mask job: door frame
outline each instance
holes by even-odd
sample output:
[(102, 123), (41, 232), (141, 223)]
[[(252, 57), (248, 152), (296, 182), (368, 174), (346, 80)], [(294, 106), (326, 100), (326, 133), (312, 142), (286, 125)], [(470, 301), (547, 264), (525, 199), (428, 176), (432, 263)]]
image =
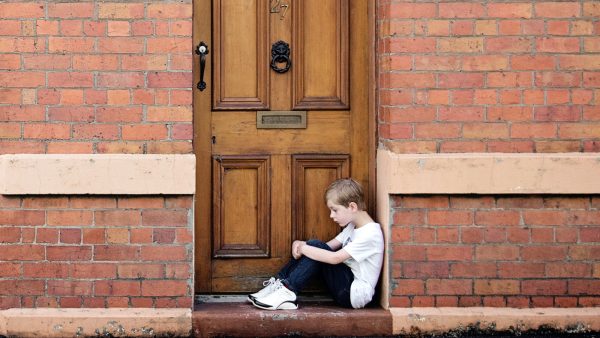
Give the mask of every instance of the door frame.
[[(194, 289), (199, 290), (210, 283), (210, 275), (212, 248), (211, 226), (212, 212), (211, 202), (213, 193), (206, 194), (202, 192), (204, 188), (211, 192), (212, 178), (211, 139), (212, 77), (211, 46), (213, 46), (211, 20), (202, 20), (206, 15), (210, 16), (212, 12), (211, 5), (211, 0), (193, 0), (193, 32), (192, 41), (194, 50), (201, 40), (208, 45), (209, 52), (204, 73), (204, 81), (208, 84), (206, 89), (202, 92), (195, 87), (200, 78), (199, 56), (193, 51), (193, 146), (196, 159), (196, 180), (194, 208)], [(377, 115), (376, 111), (377, 103), (377, 74), (376, 43), (377, 39), (376, 18), (376, 0), (367, 0), (367, 31), (368, 75), (368, 80), (364, 87), (368, 94), (366, 115), (358, 115), (352, 119), (353, 125), (366, 125), (368, 129), (368, 188), (365, 192), (368, 203), (368, 211), (373, 216), (376, 209), (376, 152), (378, 136), (377, 131)], [(352, 1), (366, 1), (364, 0), (348, 0)]]

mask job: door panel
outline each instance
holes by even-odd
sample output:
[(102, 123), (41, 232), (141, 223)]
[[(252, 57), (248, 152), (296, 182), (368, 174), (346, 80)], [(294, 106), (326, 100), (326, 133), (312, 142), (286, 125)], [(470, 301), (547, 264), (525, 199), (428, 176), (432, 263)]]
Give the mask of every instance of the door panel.
[[(290, 247), (293, 240), (315, 238), (328, 241), (341, 230), (331, 219), (323, 198), (324, 190), (334, 179), (351, 175), (363, 184), (368, 193), (372, 169), (374, 138), (370, 88), (373, 62), (367, 48), (350, 53), (350, 45), (373, 47), (373, 22), (366, 19), (373, 15), (374, 1), (360, 0), (194, 0), (194, 43), (202, 41), (209, 45), (210, 53), (205, 72), (208, 89), (194, 94), (194, 143), (197, 160), (196, 227), (196, 293), (231, 293), (255, 291), (290, 258)], [(257, 124), (258, 112), (306, 110), (306, 126), (266, 129)], [(288, 43), (291, 50), (291, 66), (289, 72), (281, 73), (271, 70), (272, 45), (280, 40)], [(196, 81), (199, 77), (199, 66), (194, 65)]]
[(254, 257), (268, 257), (270, 244), (270, 204), (271, 188), (269, 172), (270, 166), (269, 156), (218, 156), (213, 159), (213, 213), (214, 217), (213, 258)]
[(323, 207), (324, 203), (324, 192), (331, 182), (338, 178), (349, 176), (350, 163), (350, 159), (348, 155), (292, 155), (293, 165), (292, 179), (293, 189), (292, 194), (294, 202), (294, 206), (292, 219), (294, 220), (292, 232), (293, 238), (306, 239), (312, 238), (325, 239), (330, 239), (336, 236), (339, 231), (339, 227), (323, 226), (330, 223), (329, 214), (329, 210)]
[(267, 5), (267, 0), (228, 0), (224, 1), (215, 1), (213, 9), (214, 59), (214, 70), (216, 75), (213, 82), (214, 88), (213, 96), (215, 109), (267, 109), (269, 100), (268, 96), (269, 62), (264, 51), (268, 49), (267, 35), (269, 24), (267, 14), (264, 9)]
[(340, 0), (323, 1), (319, 0), (302, 0), (294, 3), (294, 29), (293, 58), (297, 66), (294, 69), (294, 109), (347, 109), (349, 92), (348, 83), (348, 50), (349, 46), (348, 39), (348, 1)]

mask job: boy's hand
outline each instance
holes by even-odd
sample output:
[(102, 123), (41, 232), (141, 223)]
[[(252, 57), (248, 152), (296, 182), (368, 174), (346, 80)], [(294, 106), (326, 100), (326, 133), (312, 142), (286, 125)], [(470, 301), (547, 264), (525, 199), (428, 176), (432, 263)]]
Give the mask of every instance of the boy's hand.
[(305, 245), (305, 241), (301, 241), (297, 240), (293, 242), (292, 247), (292, 255), (294, 258), (295, 259), (299, 259), (302, 255), (300, 251), (300, 247), (304, 245)]

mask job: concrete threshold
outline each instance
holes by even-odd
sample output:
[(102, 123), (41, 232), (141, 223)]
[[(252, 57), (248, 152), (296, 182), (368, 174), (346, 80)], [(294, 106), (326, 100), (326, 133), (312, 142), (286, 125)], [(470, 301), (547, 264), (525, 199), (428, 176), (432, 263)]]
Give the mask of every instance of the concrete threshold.
[(91, 308), (75, 309), (34, 308), (36, 309), (10, 309), (0, 311), (0, 336), (15, 337), (148, 337), (189, 337), (191, 333), (191, 309), (155, 309), (133, 308), (93, 309)]
[(197, 303), (195, 309), (145, 309), (138, 308), (122, 309), (55, 309), (45, 308), (0, 310), (0, 336), (14, 337), (227, 337), (325, 336), (334, 337), (386, 336), (405, 337), (504, 337), (508, 336), (537, 337), (600, 337), (600, 308), (537, 308), (529, 309), (473, 307), (469, 308), (392, 308), (388, 310), (379, 308), (357, 309), (343, 309), (328, 301), (301, 301), (299, 310), (276, 311), (260, 310), (238, 298), (224, 298), (219, 301)]
[(380, 308), (358, 309), (347, 309), (337, 306), (332, 302), (304, 302), (300, 301), (298, 310), (284, 310), (272, 311), (259, 309), (246, 302), (211, 302), (197, 304), (193, 314), (193, 327), (195, 337), (267, 337), (290, 336), (340, 336), (344, 337), (369, 336), (386, 336), (392, 333), (392, 319), (389, 311)]

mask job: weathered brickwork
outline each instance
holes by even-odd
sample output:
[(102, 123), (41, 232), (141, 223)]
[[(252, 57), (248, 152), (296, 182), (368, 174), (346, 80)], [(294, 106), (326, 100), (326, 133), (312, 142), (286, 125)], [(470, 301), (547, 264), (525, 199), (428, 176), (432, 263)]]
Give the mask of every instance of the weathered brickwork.
[(0, 4), (0, 153), (192, 153), (192, 1), (71, 1), (8, 1)]
[(483, 196), (442, 195), (420, 196), (392, 196), (393, 224), (391, 230), (391, 305), (402, 307), (446, 306), (537, 307), (584, 307), (600, 305), (600, 197), (572, 196)]
[(600, 152), (600, 5), (599, 1), (513, 1), (497, 0), (451, 1), (425, 0), (421, 1), (379, 0), (378, 4), (379, 102), (379, 135), (383, 146), (399, 153), (502, 152)]
[(188, 196), (170, 196), (124, 197), (102, 196), (95, 197), (39, 196), (16, 197), (0, 196), (0, 309), (19, 307), (175, 307), (191, 308), (192, 303), (193, 281), (193, 245), (192, 198)]

